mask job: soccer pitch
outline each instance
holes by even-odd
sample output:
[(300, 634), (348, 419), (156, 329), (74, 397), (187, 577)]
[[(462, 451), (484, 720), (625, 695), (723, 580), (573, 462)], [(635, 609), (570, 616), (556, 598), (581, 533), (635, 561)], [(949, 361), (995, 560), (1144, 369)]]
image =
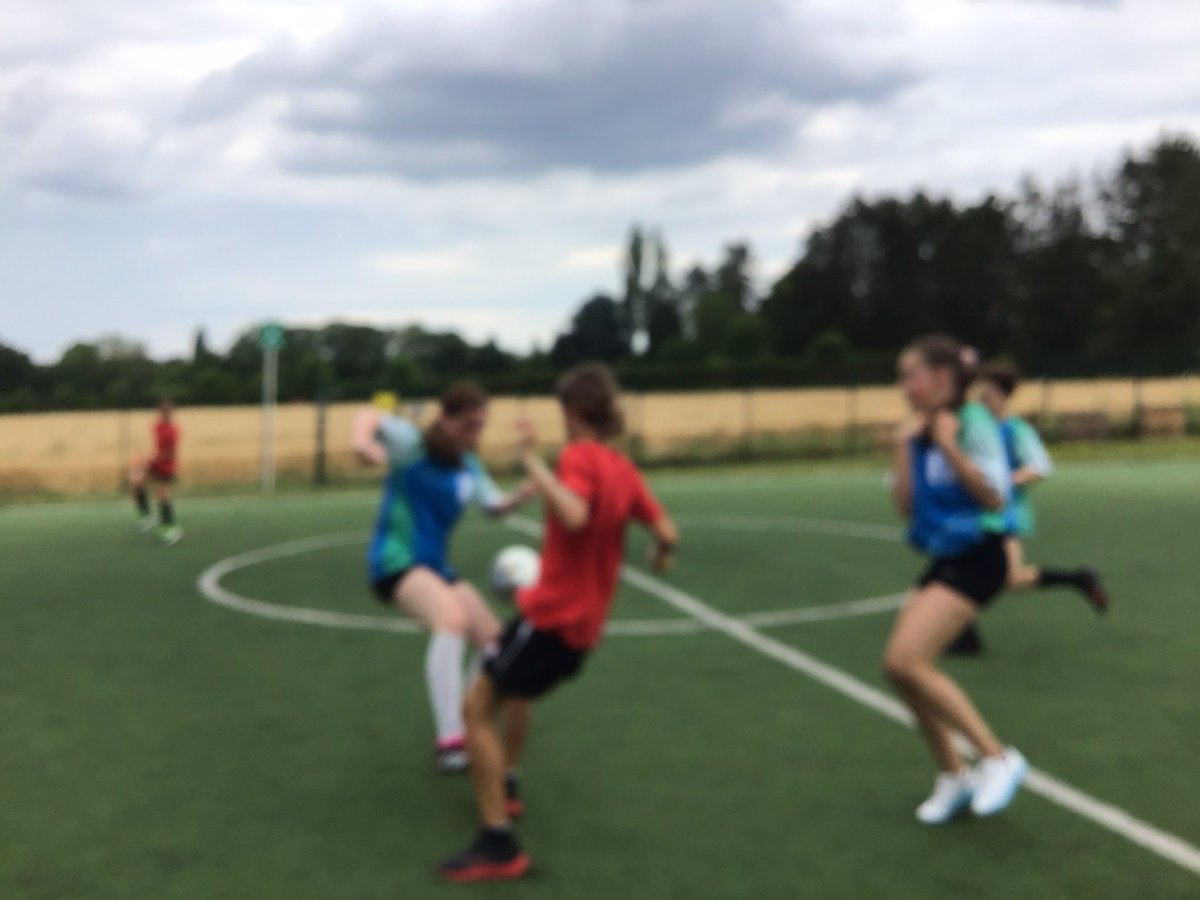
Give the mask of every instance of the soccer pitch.
[[(630, 540), (631, 573), (615, 606), (613, 630), (578, 678), (540, 705), (524, 771), (522, 836), (536, 869), (517, 884), (456, 887), (437, 882), (432, 866), (468, 839), (475, 823), (469, 780), (435, 774), (422, 673), (424, 642), (367, 593), (363, 557), (377, 498), (369, 491), (179, 501), (185, 541), (170, 549), (136, 532), (124, 503), (0, 508), (0, 773), (0, 898), (412, 898), (466, 896), (553, 898), (1148, 898), (1200, 897), (1200, 723), (1196, 536), (1200, 531), (1200, 461), (1070, 464), (1037, 493), (1042, 526), (1028, 556), (1054, 565), (1094, 561), (1105, 573), (1115, 608), (1102, 619), (1070, 592), (1006, 595), (982, 619), (986, 656), (947, 662), (1004, 739), (1023, 750), (1040, 775), (1003, 816), (928, 830), (911, 817), (933, 780), (932, 764), (916, 735), (899, 723), (878, 663), (896, 601), (922, 564), (898, 539), (879, 473), (828, 468), (664, 474), (651, 480), (685, 532), (677, 569), (662, 582), (644, 575), (642, 538)], [(480, 583), (489, 556), (505, 544), (533, 541), (530, 519), (503, 525), (473, 518), (457, 534), (455, 556), (464, 574)]]

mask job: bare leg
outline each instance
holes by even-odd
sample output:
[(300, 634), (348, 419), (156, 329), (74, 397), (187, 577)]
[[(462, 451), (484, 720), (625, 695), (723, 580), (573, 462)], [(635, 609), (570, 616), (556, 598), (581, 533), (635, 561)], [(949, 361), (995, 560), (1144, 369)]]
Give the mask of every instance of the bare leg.
[(1039, 568), (1025, 563), (1023, 557), (1023, 545), (1019, 538), (1009, 536), (1005, 541), (1005, 548), (1008, 561), (1008, 576), (1007, 585), (1010, 590), (1020, 590), (1032, 588), (1039, 585), (1041, 572)]
[(1003, 752), (1003, 747), (965, 693), (952, 679), (936, 668), (935, 662), (947, 644), (977, 617), (977, 609), (970, 601), (943, 585), (934, 583), (915, 592), (897, 620), (885, 654), (885, 672), (906, 699), (913, 693), (919, 698), (915, 705), (909, 703), (925, 732), (930, 714), (940, 720), (926, 736), (939, 763), (954, 761), (945, 751), (946, 738), (938, 729), (948, 725), (963, 733), (984, 756), (1000, 756)]
[[(966, 766), (965, 761), (955, 745), (953, 728), (942, 717), (927, 704), (920, 693), (903, 680), (894, 680), (894, 687), (913, 713), (920, 729), (931, 749), (940, 769), (945, 772), (956, 773), (961, 772)], [(901, 609), (893, 630), (893, 636), (899, 629), (913, 598), (910, 594), (909, 602)], [(889, 640), (889, 654), (892, 647)]]
[(394, 601), (396, 608), (422, 623), (429, 631), (466, 635), (468, 628), (468, 617), (457, 591), (434, 572), (422, 566), (417, 566), (398, 585)]
[(481, 822), (487, 828), (503, 828), (509, 825), (504, 781), (505, 773), (505, 750), (495, 725), (495, 716), (506, 704), (487, 677), (480, 677), (475, 680), (468, 691), (464, 707), (468, 748), (471, 756), (471, 770)]
[(468, 623), (468, 617), (458, 592), (433, 571), (423, 567), (416, 567), (400, 582), (396, 590), (395, 605), (429, 628), (431, 635), (425, 657), (426, 684), (436, 729), (439, 750), (457, 750), (464, 735), (463, 709), (463, 660)]
[(160, 524), (165, 528), (175, 526), (175, 519), (170, 486), (168, 482), (159, 480), (155, 485), (155, 496), (158, 503)]
[(139, 514), (143, 517), (149, 516), (151, 511), (146, 490), (147, 473), (145, 461), (138, 456), (131, 460), (129, 472), (129, 487)]
[(533, 704), (530, 700), (519, 698), (509, 698), (505, 705), (506, 713), (504, 742), (506, 769), (511, 772), (520, 765), (532, 720)]
[(466, 617), (467, 633), (474, 645), (480, 649), (484, 649), (498, 639), (502, 630), (501, 624), (491, 609), (472, 585), (465, 581), (460, 581), (451, 587)]

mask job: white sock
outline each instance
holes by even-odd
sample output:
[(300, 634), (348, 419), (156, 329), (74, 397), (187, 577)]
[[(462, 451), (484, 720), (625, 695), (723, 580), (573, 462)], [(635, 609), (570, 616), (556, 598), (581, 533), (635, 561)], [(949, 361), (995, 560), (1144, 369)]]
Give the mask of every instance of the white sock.
[(460, 738), (465, 734), (462, 713), (463, 697), (463, 658), (465, 638), (461, 635), (444, 632), (434, 632), (429, 642), (425, 660), (426, 679), (439, 743)]

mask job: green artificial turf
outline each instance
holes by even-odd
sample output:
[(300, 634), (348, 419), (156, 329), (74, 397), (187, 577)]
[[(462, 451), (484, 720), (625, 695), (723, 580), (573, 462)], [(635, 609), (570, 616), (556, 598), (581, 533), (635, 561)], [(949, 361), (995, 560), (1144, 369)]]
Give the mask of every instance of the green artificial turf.
[[(132, 510), (114, 503), (8, 507), (0, 518), (0, 898), (424, 898), (428, 897), (661, 898), (1196, 898), (1200, 877), (1030, 792), (999, 818), (929, 830), (911, 818), (934, 773), (913, 733), (719, 632), (609, 637), (579, 677), (540, 707), (523, 778), (529, 814), (519, 830), (536, 863), (532, 878), (520, 884), (456, 888), (436, 882), (432, 865), (468, 840), (474, 824), (469, 783), (433, 772), (420, 637), (269, 621), (215, 606), (197, 592), (196, 579), (208, 565), (235, 554), (299, 538), (360, 530), (362, 540), (243, 567), (222, 579), (225, 589), (274, 604), (388, 616), (365, 589), (364, 546), (377, 498), (359, 490), (264, 499), (202, 498), (178, 503), (185, 541), (169, 549), (134, 531)], [(1200, 529), (1200, 462), (1070, 462), (1037, 494), (1043, 531), (1028, 549), (1033, 561), (1098, 564), (1107, 575), (1115, 609), (1102, 619), (1065, 591), (1004, 597), (982, 620), (987, 656), (947, 663), (1000, 733), (1040, 768), (1171, 833), (1200, 845), (1200, 723), (1196, 535)], [(670, 582), (728, 615), (831, 604), (903, 591), (921, 563), (883, 528), (848, 535), (842, 523), (894, 524), (878, 470), (776, 467), (660, 475), (654, 485), (684, 527), (685, 541)], [(765, 629), (769, 635), (884, 690), (879, 661), (890, 613)], [(529, 539), (497, 524), (473, 518), (461, 528), (454, 555), (465, 575), (481, 582), (488, 559), (500, 546)], [(618, 621), (681, 617), (662, 601), (625, 586), (613, 614)], [(645, 542), (635, 538), (629, 559), (640, 566)]]

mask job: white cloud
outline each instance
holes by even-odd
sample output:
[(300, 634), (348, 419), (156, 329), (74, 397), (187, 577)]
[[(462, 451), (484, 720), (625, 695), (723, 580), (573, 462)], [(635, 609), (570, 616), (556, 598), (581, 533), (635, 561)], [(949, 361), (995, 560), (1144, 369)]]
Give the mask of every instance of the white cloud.
[(786, 0), (740, 5), (710, 0), (568, 4), (546, 0), (427, 0), (377, 3), (373, 0), (114, 0), (101, 6), (82, 0), (8, 0), (0, 36), (0, 274), (0, 337), (50, 357), (73, 338), (119, 329), (165, 353), (185, 347), (196, 324), (208, 323), (214, 340), (228, 340), (243, 324), (269, 317), (323, 319), (352, 310), (393, 323), (407, 319), (460, 325), (478, 337), (492, 332), (514, 347), (548, 339), (587, 293), (617, 287), (620, 244), (632, 221), (663, 228), (678, 271), (694, 260), (714, 261), (728, 239), (751, 241), (764, 279), (784, 269), (812, 223), (831, 217), (850, 194), (925, 188), (971, 198), (989, 189), (1010, 190), (1024, 171), (1049, 179), (1110, 163), (1124, 146), (1149, 141), (1166, 128), (1200, 131), (1200, 21), (1189, 4), (1160, 0), (1121, 4), (982, 0)]
[(614, 244), (570, 248), (562, 257), (558, 265), (563, 269), (572, 270), (588, 270), (603, 269), (610, 272), (615, 270), (621, 253), (620, 248)]
[(420, 275), (448, 275), (463, 272), (469, 265), (467, 258), (463, 252), (454, 250), (439, 250), (437, 251), (401, 253), (395, 252), (374, 254), (368, 260), (369, 267), (375, 272), (389, 276)]

